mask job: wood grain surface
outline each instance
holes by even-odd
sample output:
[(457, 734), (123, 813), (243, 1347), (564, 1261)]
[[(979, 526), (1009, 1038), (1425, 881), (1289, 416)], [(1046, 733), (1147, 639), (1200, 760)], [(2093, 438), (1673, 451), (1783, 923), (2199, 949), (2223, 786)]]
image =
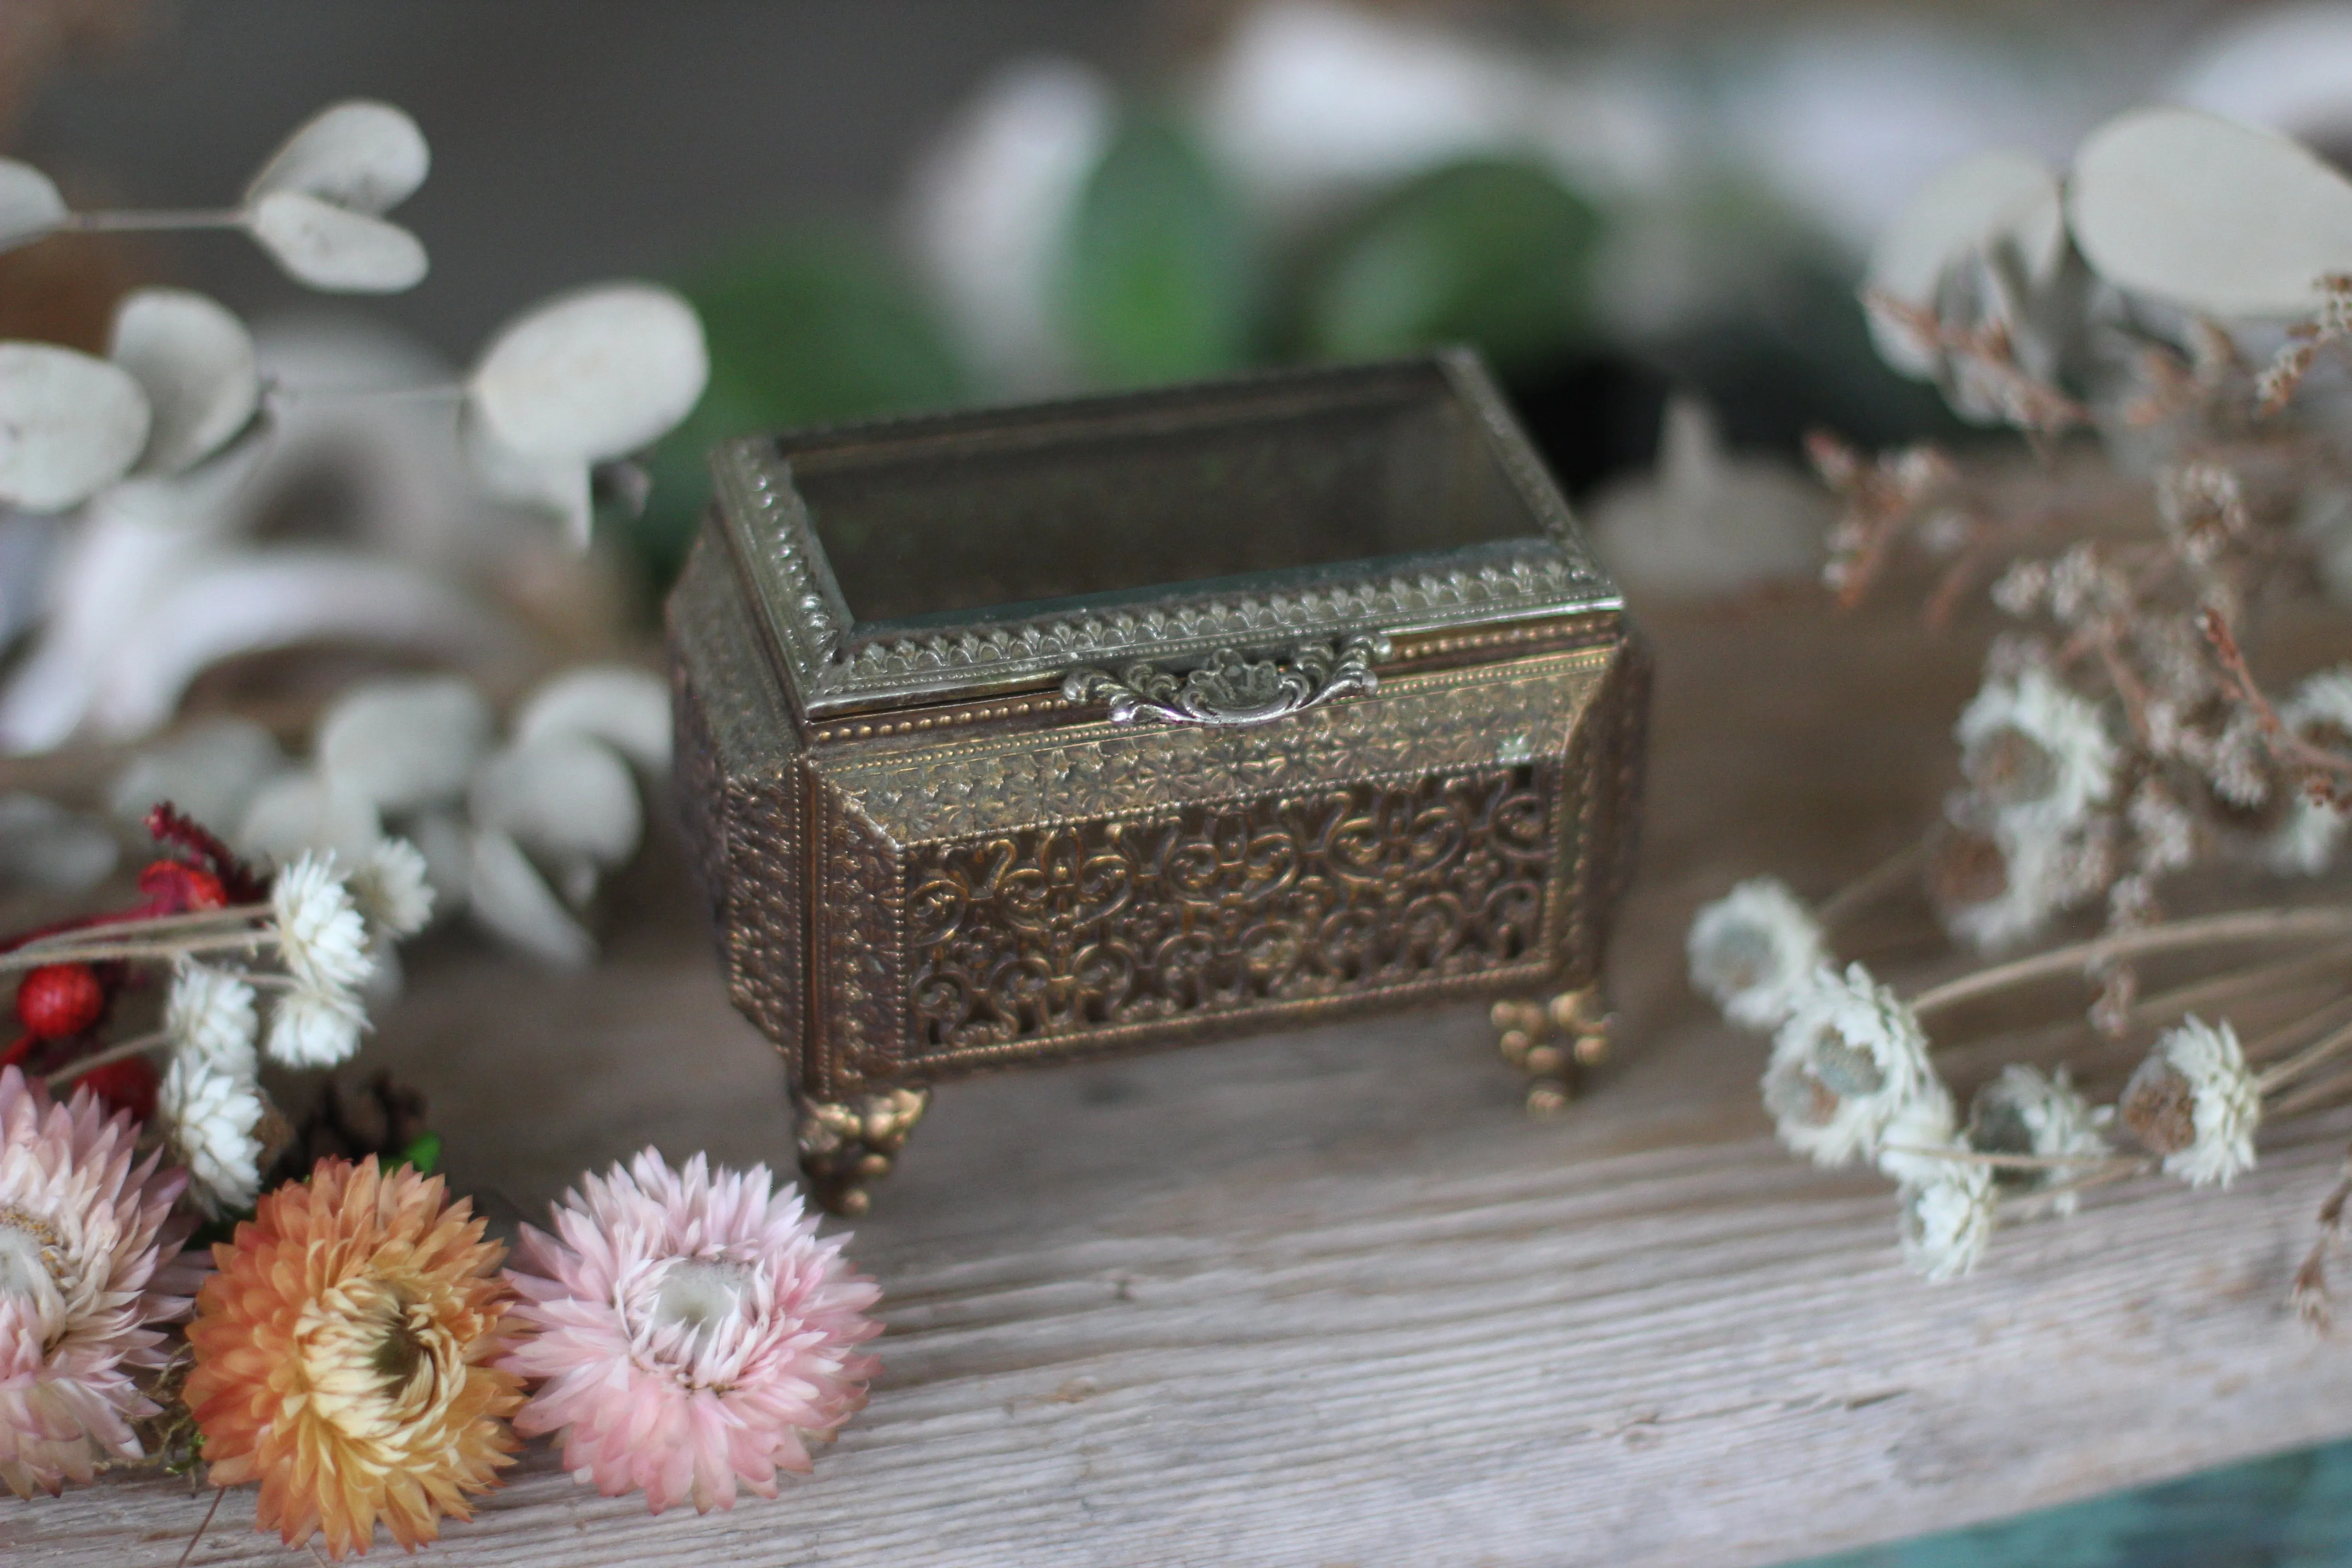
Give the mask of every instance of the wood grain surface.
[[(1627, 1046), (1584, 1101), (1548, 1123), (1526, 1118), (1482, 1017), (1465, 1009), (948, 1087), (851, 1247), (885, 1288), (884, 1373), (866, 1412), (776, 1502), (659, 1518), (573, 1485), (543, 1446), (425, 1561), (457, 1565), (915, 1564), (1758, 1564), (2003, 1514), (2352, 1432), (2352, 1343), (2312, 1339), (2283, 1303), (2352, 1116), (2316, 1117), (2271, 1132), (2261, 1169), (2224, 1194), (2146, 1182), (2092, 1195), (2080, 1217), (2006, 1230), (1977, 1277), (1931, 1289), (1900, 1268), (1891, 1193), (1874, 1177), (1814, 1173), (1774, 1146), (1754, 1095), (1762, 1044), (1717, 1026), (1681, 984), (1680, 932), (1695, 902), (1768, 867), (1819, 895), (1904, 840), (1949, 778), (1949, 720), (1973, 680), (1975, 646), (1929, 641), (1893, 613), (1836, 623), (1801, 604), (1653, 616), (1663, 659), (1649, 843), (1617, 954)], [(651, 1143), (740, 1162), (788, 1160), (788, 1122), (773, 1056), (726, 1006), (670, 853), (657, 848), (617, 891), (608, 962), (583, 977), (551, 977), (453, 934), (416, 952), (410, 990), (364, 1060), (393, 1066), (432, 1095), (452, 1174), (504, 1220), (537, 1212), (580, 1170)], [(125, 1478), (29, 1504), (0, 1500), (0, 1552), (10, 1565), (173, 1564), (205, 1510), (184, 1483)], [(251, 1531), (251, 1492), (239, 1491), (192, 1554), (194, 1564), (310, 1562)]]

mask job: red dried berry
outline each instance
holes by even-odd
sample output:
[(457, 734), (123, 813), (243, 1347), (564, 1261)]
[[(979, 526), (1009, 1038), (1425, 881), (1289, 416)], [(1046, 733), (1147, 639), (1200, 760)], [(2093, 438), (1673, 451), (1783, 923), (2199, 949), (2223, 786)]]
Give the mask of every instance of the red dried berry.
[(105, 990), (90, 967), (84, 963), (57, 963), (37, 967), (26, 974), (16, 994), (16, 1012), (26, 1031), (39, 1039), (62, 1039), (80, 1034), (96, 1025), (105, 1011)]
[(229, 900), (221, 879), (211, 872), (173, 860), (159, 859), (147, 866), (141, 873), (138, 885), (145, 900), (143, 912), (154, 917), (226, 908)]
[(110, 1111), (128, 1110), (135, 1121), (145, 1122), (153, 1117), (160, 1079), (154, 1066), (144, 1058), (134, 1057), (94, 1068), (75, 1080), (74, 1088), (90, 1089)]

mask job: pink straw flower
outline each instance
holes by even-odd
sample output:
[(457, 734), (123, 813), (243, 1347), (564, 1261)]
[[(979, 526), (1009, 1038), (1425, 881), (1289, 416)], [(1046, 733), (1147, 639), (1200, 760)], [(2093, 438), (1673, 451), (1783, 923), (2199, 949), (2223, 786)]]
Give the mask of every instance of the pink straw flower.
[(767, 1169), (709, 1171), (700, 1153), (677, 1173), (651, 1148), (603, 1178), (591, 1175), (554, 1210), (556, 1237), (525, 1226), (509, 1278), (524, 1300), (509, 1320), (538, 1332), (502, 1360), (502, 1368), (541, 1384), (514, 1423), (527, 1436), (562, 1430), (565, 1465), (610, 1497), (642, 1488), (654, 1513), (688, 1500), (700, 1511), (732, 1507), (739, 1483), (764, 1498), (777, 1495), (777, 1469), (810, 1470), (809, 1443), (825, 1441), (863, 1403), (877, 1362), (854, 1351), (882, 1326), (865, 1313), (880, 1297), (877, 1286), (844, 1264), (839, 1239), (820, 1242), (795, 1190), (775, 1193)]
[(187, 1178), (180, 1170), (158, 1172), (155, 1155), (133, 1166), (134, 1125), (126, 1113), (109, 1116), (93, 1094), (79, 1091), (64, 1106), (13, 1067), (0, 1069), (0, 1479), (22, 1498), (38, 1488), (55, 1495), (67, 1479), (88, 1483), (100, 1460), (138, 1458), (142, 1447), (130, 1423), (159, 1412), (132, 1382), (131, 1371), (163, 1365), (162, 1335), (152, 1326), (183, 1315), (202, 1269), (199, 1260), (180, 1257), (187, 1224), (167, 1217)]

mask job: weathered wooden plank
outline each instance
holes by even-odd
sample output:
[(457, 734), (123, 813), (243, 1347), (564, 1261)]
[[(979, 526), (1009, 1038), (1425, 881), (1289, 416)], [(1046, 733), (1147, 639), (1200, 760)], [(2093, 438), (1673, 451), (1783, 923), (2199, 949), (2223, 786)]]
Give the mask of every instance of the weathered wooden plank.
[[(1985, 1272), (1937, 1289), (1900, 1270), (1884, 1184), (1804, 1169), (1771, 1144), (1753, 1094), (1761, 1046), (1721, 1031), (1681, 992), (1677, 937), (1689, 905), (1750, 864), (1817, 865), (1823, 877), (1868, 863), (1940, 786), (1940, 742), (1969, 660), (1874, 622), (1825, 634), (1789, 620), (1668, 626), (1656, 825), (1619, 973), (1635, 1046), (1586, 1104), (1548, 1124), (1527, 1121), (1479, 1016), (1463, 1010), (947, 1088), (852, 1247), (887, 1289), (884, 1379), (815, 1477), (727, 1515), (660, 1517), (574, 1487), (543, 1450), (433, 1554), (449, 1565), (1279, 1563), (1746, 1565), (1980, 1519), (2352, 1431), (2352, 1347), (2311, 1340), (2282, 1303), (2352, 1113), (2278, 1130), (2257, 1173), (2223, 1195), (2150, 1183), (2093, 1195), (2081, 1217), (2004, 1232)], [(537, 1209), (578, 1170), (651, 1142), (735, 1160), (785, 1158), (787, 1123), (772, 1055), (728, 1009), (669, 868), (641, 872), (610, 962), (583, 980), (551, 980), (451, 941), (418, 954), (415, 984), (373, 1051), (434, 1095), (455, 1178), (507, 1213)], [(121, 1480), (0, 1511), (10, 1564), (172, 1563), (205, 1504), (167, 1482)], [(202, 1564), (287, 1562), (237, 1494), (191, 1559)], [(1844, 706), (1801, 695), (1841, 667)], [(1885, 721), (1854, 733), (1854, 704)]]

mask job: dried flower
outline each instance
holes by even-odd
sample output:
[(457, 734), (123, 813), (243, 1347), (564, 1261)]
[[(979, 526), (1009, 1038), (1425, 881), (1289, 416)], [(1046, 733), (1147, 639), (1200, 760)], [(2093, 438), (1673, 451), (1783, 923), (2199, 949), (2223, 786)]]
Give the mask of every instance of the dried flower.
[(1829, 958), (1819, 926), (1801, 901), (1778, 879), (1759, 878), (1739, 884), (1728, 895), (1704, 907), (1694, 920), (1687, 941), (1692, 984), (1714, 998), (1734, 1023), (1759, 1029), (1775, 1028), (1786, 1016), (1795, 994)]
[(184, 1226), (166, 1222), (185, 1179), (178, 1171), (158, 1172), (155, 1156), (133, 1166), (133, 1129), (126, 1116), (105, 1116), (94, 1096), (83, 1091), (61, 1106), (13, 1067), (0, 1070), (0, 1479), (22, 1498), (38, 1488), (55, 1494), (66, 1480), (89, 1482), (100, 1460), (139, 1458), (142, 1448), (130, 1423), (158, 1412), (132, 1384), (131, 1371), (163, 1364), (162, 1335), (152, 1328), (184, 1312), (194, 1273), (179, 1257)]
[(202, 1432), (214, 1486), (260, 1482), (257, 1523), (294, 1545), (321, 1532), (331, 1556), (366, 1550), (379, 1519), (404, 1548), (436, 1538), (439, 1516), (470, 1517), (469, 1496), (491, 1489), (517, 1445), (503, 1419), (521, 1403), (517, 1380), (489, 1363), (508, 1347), (500, 1328), (510, 1297), (494, 1272), (502, 1252), (464, 1200), (446, 1205), (442, 1181), (403, 1168), (384, 1175), (373, 1161), (323, 1161), (308, 1181), (268, 1193), (231, 1243), (214, 1247), (219, 1272), (203, 1288), (188, 1338), (196, 1358), (184, 1394)]
[[(2011, 1064), (1973, 1096), (1967, 1132), (1967, 1146), (1981, 1153), (2019, 1155), (2049, 1160), (2083, 1159), (2084, 1171), (2112, 1150), (2102, 1130), (2106, 1117), (2074, 1089), (2063, 1067), (2050, 1078), (2028, 1064)], [(2047, 1168), (1996, 1167), (1995, 1183), (2005, 1189), (2030, 1192), (2067, 1184), (2078, 1173), (2055, 1164)], [(2065, 1191), (2052, 1200), (2056, 1213), (2071, 1215), (2078, 1205), (2077, 1194)]]
[(1764, 1100), (1785, 1143), (1823, 1166), (1838, 1166), (1876, 1154), (1885, 1129), (1916, 1100), (1942, 1092), (1928, 1061), (1927, 1037), (1908, 1007), (1857, 963), (1842, 976), (1824, 966), (1798, 995), (1778, 1033), (1763, 1085)]
[(278, 872), (270, 888), (278, 947), (287, 969), (304, 988), (320, 994), (346, 994), (365, 981), (372, 970), (365, 924), (342, 880), (336, 875), (333, 856), (305, 853)]
[(335, 1066), (355, 1055), (368, 1021), (358, 1000), (344, 993), (311, 989), (299, 984), (278, 995), (272, 1004), (267, 1046), (269, 1058), (289, 1067), (319, 1068)]
[(839, 1239), (820, 1242), (795, 1191), (772, 1192), (767, 1170), (709, 1172), (700, 1154), (675, 1172), (651, 1149), (601, 1178), (592, 1175), (554, 1211), (556, 1237), (525, 1228), (512, 1280), (526, 1300), (516, 1315), (540, 1331), (502, 1364), (541, 1383), (515, 1424), (526, 1435), (562, 1431), (566, 1466), (610, 1496), (642, 1488), (654, 1512), (687, 1500), (699, 1510), (731, 1508), (739, 1485), (766, 1498), (776, 1494), (776, 1469), (809, 1470), (808, 1443), (824, 1441), (863, 1405), (875, 1362), (855, 1351), (881, 1326), (866, 1315), (879, 1291), (843, 1262)]
[(2059, 684), (2045, 669), (2028, 668), (2012, 680), (1990, 679), (1962, 712), (1955, 732), (1962, 749), (1962, 769), (1977, 799), (1989, 808), (1995, 824), (2013, 835), (2042, 838), (2078, 827), (2112, 790), (2118, 755), (2096, 705)]
[(1932, 889), (1942, 921), (1953, 936), (1985, 952), (2011, 949), (2041, 931), (2054, 915), (2077, 904), (2098, 888), (2105, 868), (2098, 846), (2083, 838), (2038, 830), (1982, 834), (1954, 827), (1943, 836), (1933, 869)]
[[(2352, 668), (2338, 668), (2308, 677), (2280, 709), (2278, 718), (2290, 732), (2303, 742), (2341, 754), (2352, 749)], [(2328, 868), (2346, 824), (2346, 810), (2333, 802), (2304, 795), (2295, 800), (2287, 816), (2270, 839), (2268, 858), (2275, 869), (2315, 876)]]
[(257, 1021), (254, 989), (245, 979), (222, 969), (184, 959), (176, 969), (166, 1004), (164, 1027), (181, 1059), (194, 1059), (220, 1071), (248, 1078), (256, 1071)]
[(2229, 1022), (2211, 1026), (2192, 1016), (2162, 1035), (2126, 1085), (2117, 1110), (2120, 1120), (2149, 1152), (2163, 1156), (2163, 1170), (2197, 1186), (2228, 1185), (2236, 1174), (2255, 1165), (2253, 1136), (2261, 1116), (2260, 1089)]
[(1899, 1234), (1906, 1263), (1932, 1283), (1941, 1283), (1970, 1273), (1989, 1243), (1997, 1220), (1997, 1190), (1990, 1169), (1981, 1163), (1947, 1161), (1932, 1180), (1905, 1189)]
[(184, 1051), (173, 1059), (163, 1077), (157, 1101), (157, 1118), (165, 1139), (192, 1178), (190, 1192), (206, 1215), (215, 1217), (251, 1209), (259, 1192), (262, 1143), (257, 1132), (265, 1110), (252, 1070), (251, 1045), (247, 1045), (247, 1069), (241, 1073), (203, 1055)]
[(1883, 1130), (1874, 1160), (1880, 1172), (1906, 1188), (1934, 1181), (1953, 1163), (1943, 1155), (1964, 1147), (1958, 1136), (1955, 1108), (1948, 1089), (1932, 1078), (1913, 1098), (1895, 1111)]
[(386, 935), (399, 940), (422, 931), (431, 919), (435, 893), (428, 882), (426, 862), (415, 846), (403, 837), (385, 837), (375, 844), (351, 879), (351, 893), (366, 921)]

